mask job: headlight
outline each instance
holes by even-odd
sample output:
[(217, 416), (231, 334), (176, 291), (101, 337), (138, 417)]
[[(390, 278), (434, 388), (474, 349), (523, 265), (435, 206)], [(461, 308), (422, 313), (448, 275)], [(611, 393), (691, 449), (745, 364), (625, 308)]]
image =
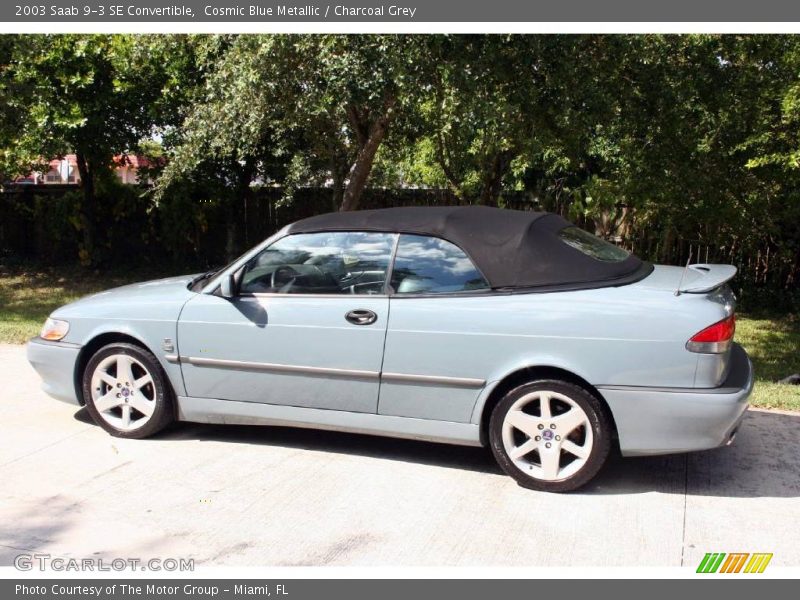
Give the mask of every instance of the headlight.
[(68, 322), (56, 319), (48, 318), (45, 323), (41, 331), (40, 336), (43, 339), (51, 341), (58, 341), (62, 339), (67, 335), (69, 328)]

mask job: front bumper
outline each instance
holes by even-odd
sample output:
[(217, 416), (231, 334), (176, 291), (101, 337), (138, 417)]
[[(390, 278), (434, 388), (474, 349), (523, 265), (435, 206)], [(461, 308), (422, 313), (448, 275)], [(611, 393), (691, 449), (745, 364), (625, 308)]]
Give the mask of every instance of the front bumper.
[(734, 343), (728, 377), (720, 387), (709, 389), (663, 388), (610, 386), (598, 388), (608, 404), (615, 420), (622, 454), (628, 456), (665, 454), (708, 449), (724, 445), (731, 441), (738, 429), (747, 408), (747, 400), (753, 389), (754, 373), (752, 364), (744, 349)]
[(62, 342), (52, 342), (36, 337), (30, 340), (27, 345), (27, 358), (42, 379), (42, 389), (51, 396), (59, 400), (73, 404), (81, 405), (76, 393), (74, 374), (81, 347), (79, 345)]

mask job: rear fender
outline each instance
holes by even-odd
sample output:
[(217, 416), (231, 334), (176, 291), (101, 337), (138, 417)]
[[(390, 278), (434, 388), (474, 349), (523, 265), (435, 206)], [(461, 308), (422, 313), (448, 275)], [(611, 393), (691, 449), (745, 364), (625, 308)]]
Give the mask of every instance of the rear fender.
[(494, 373), (479, 394), (472, 412), (471, 422), (477, 424), (481, 423), (486, 403), (500, 384), (520, 371), (531, 369), (536, 369), (560, 371), (567, 373), (591, 386), (584, 373), (580, 369), (576, 370), (564, 360), (551, 356), (530, 356), (508, 363)]

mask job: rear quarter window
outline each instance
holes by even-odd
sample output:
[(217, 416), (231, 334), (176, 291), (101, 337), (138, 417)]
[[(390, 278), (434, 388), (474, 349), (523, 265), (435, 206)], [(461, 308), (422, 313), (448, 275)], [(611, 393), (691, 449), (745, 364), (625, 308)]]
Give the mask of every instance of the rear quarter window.
[(391, 281), (392, 288), (396, 294), (428, 294), (461, 292), (488, 289), (489, 285), (473, 263), (462, 250), (450, 242), (434, 237), (406, 234), (402, 234), (399, 240)]
[(603, 262), (622, 262), (630, 256), (629, 252), (611, 243), (601, 239), (590, 233), (583, 230), (576, 226), (570, 226), (561, 230), (558, 234), (562, 241), (586, 255)]

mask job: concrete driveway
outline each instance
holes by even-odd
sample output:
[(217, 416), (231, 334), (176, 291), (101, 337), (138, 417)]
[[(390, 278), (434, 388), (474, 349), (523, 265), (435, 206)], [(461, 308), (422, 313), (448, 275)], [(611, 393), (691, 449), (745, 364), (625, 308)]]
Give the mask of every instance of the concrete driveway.
[(613, 459), (592, 485), (577, 494), (554, 495), (524, 490), (500, 473), (486, 450), (306, 430), (181, 424), (154, 439), (139, 441), (114, 439), (92, 423), (84, 410), (52, 400), (39, 390), (39, 379), (25, 360), (23, 346), (0, 346), (0, 565), (8, 565), (19, 552), (45, 552), (64, 557), (193, 557), (198, 565), (518, 565), (541, 566), (598, 565), (696, 566), (706, 552), (774, 552), (773, 565), (800, 565), (797, 525), (800, 521), (800, 414), (751, 410), (733, 447), (693, 455), (638, 459)]

